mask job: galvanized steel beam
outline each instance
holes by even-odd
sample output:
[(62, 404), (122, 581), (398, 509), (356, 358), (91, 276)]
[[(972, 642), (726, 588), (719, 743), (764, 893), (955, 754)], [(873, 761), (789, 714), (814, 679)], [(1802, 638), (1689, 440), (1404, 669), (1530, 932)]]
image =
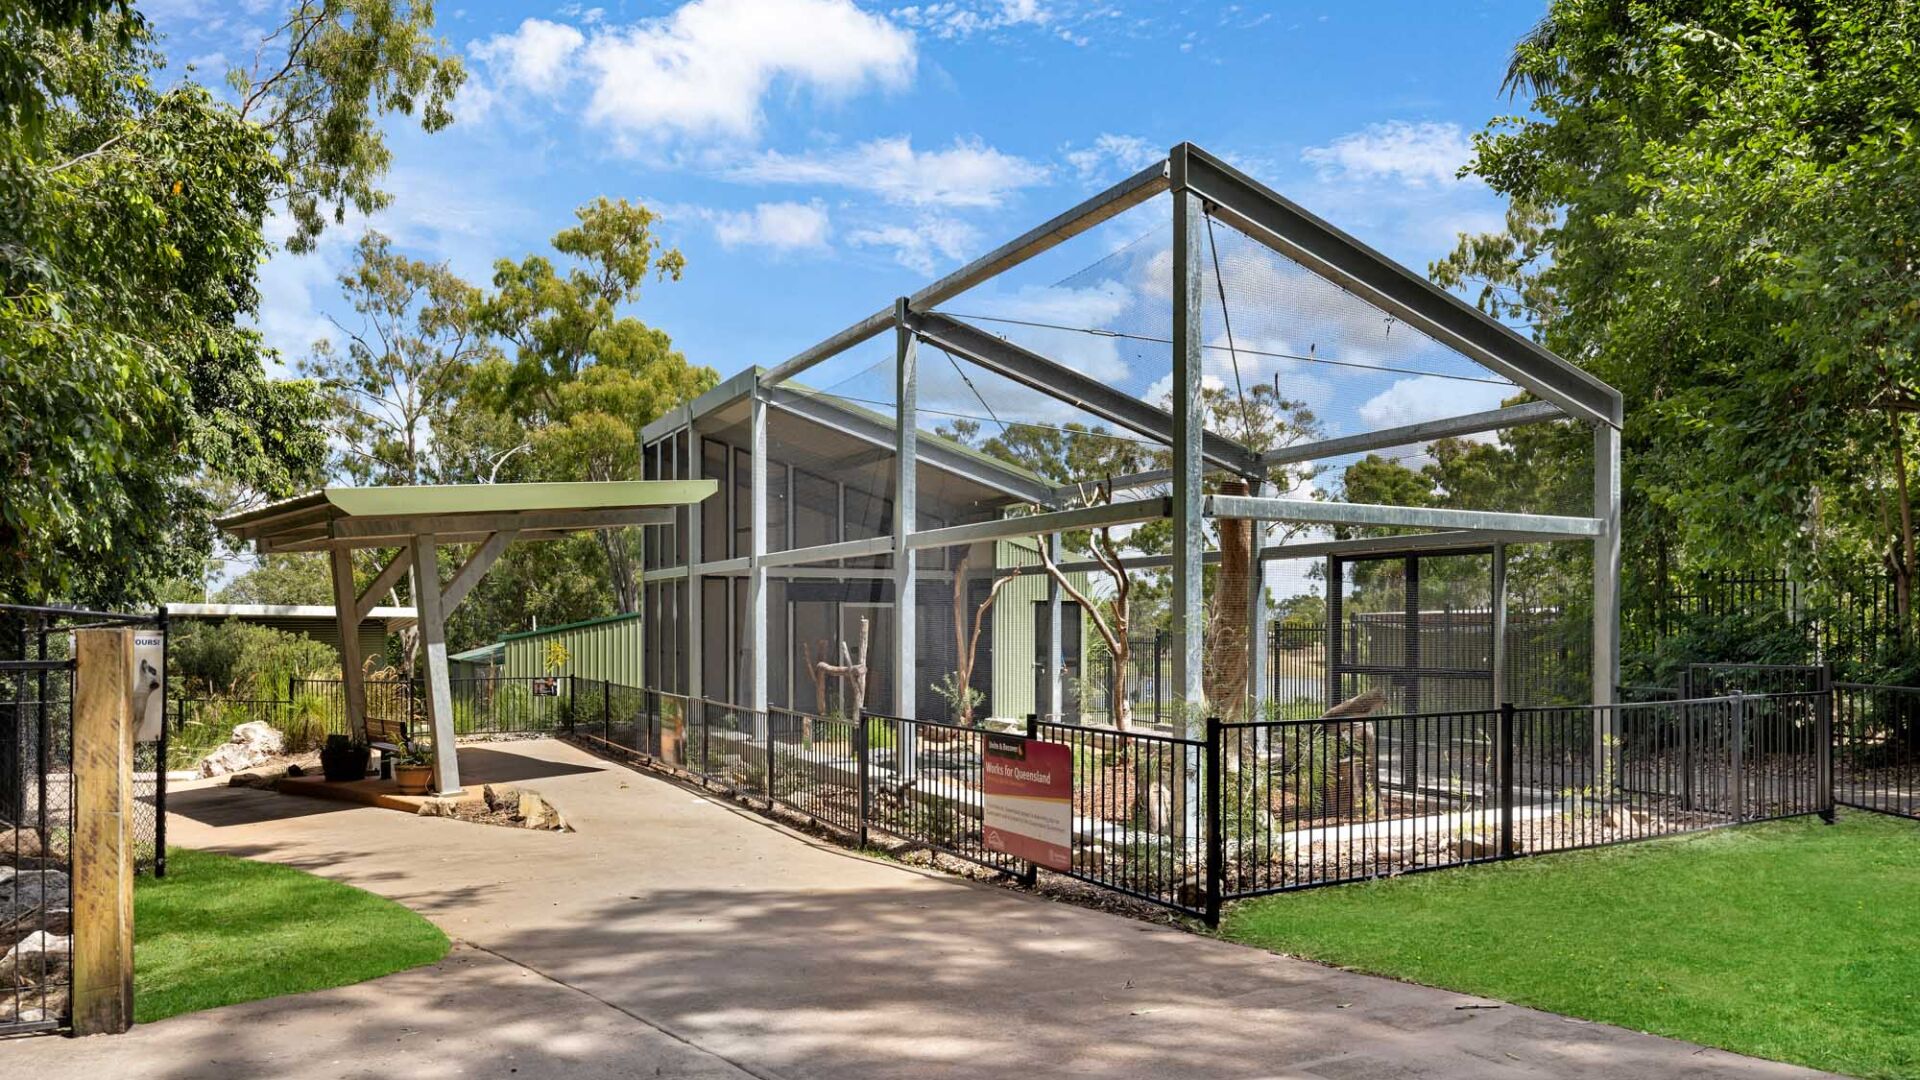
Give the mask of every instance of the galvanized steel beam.
[(1317, 523), (1441, 529), (1499, 531), (1571, 538), (1591, 538), (1602, 534), (1605, 525), (1601, 519), (1425, 507), (1413, 507), (1348, 503), (1286, 498), (1256, 498), (1244, 496), (1213, 495), (1205, 497), (1209, 516)]
[(1183, 143), (1174, 150), (1172, 186), (1205, 199), (1213, 216), (1453, 349), (1578, 417), (1618, 427), (1623, 417), (1621, 395), (1612, 387), (1493, 319), (1463, 301), (1197, 147)]
[[(908, 297), (908, 306), (914, 311), (925, 311), (1104, 222), (1167, 189), (1166, 162), (1155, 163), (925, 287)], [(889, 308), (869, 316), (769, 370), (762, 379), (764, 386), (776, 385), (837, 354), (879, 335), (895, 323), (895, 309)]]
[[(936, 313), (908, 315), (908, 323), (923, 340), (1038, 392), (1074, 406), (1089, 414), (1161, 442), (1171, 442), (1176, 424), (1171, 414), (1125, 391), (971, 325)], [(1244, 476), (1261, 475), (1259, 455), (1225, 437), (1202, 430), (1202, 452), (1207, 462)]]

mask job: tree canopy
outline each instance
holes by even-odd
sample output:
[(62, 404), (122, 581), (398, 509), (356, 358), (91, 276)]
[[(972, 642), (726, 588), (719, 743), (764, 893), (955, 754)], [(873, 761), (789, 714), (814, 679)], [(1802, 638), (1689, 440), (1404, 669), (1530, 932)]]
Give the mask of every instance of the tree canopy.
[(1920, 97), (1920, 10), (1909, 0), (1855, 2), (1756, 0), (1559, 0), (1514, 54), (1508, 86), (1530, 98), (1530, 116), (1497, 120), (1477, 139), (1470, 170), (1513, 202), (1504, 231), (1468, 239), (1433, 271), (1441, 283), (1477, 289), (1483, 309), (1528, 321), (1545, 343), (1622, 389), (1627, 401), (1627, 539), (1638, 578), (1660, 580), (1674, 565), (1794, 565), (1809, 573), (1823, 560), (1881, 559), (1899, 580), (1904, 611), (1915, 567), (1910, 478), (1920, 324), (1913, 301), (1913, 254), (1920, 241), (1920, 156), (1914, 153)]

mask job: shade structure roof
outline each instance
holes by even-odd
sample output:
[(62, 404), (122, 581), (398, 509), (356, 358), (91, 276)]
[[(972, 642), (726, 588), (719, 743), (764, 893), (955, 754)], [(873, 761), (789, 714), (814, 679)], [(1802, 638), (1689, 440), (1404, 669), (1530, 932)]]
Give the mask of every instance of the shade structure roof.
[[(319, 627), (332, 627), (339, 621), (336, 609), (329, 605), (234, 604), (211, 603), (176, 603), (167, 605), (168, 618), (202, 621), (235, 620), (304, 631)], [(377, 606), (370, 609), (363, 619), (381, 622), (388, 634), (413, 626), (417, 620), (417, 610), (410, 606)]]
[(326, 488), (220, 519), (216, 525), (263, 553), (324, 550), (335, 547), (392, 547), (421, 535), (433, 535), (439, 543), (474, 543), (500, 532), (514, 532), (520, 540), (548, 539), (579, 531), (671, 523), (674, 508), (696, 504), (719, 490), (716, 480), (623, 481)]

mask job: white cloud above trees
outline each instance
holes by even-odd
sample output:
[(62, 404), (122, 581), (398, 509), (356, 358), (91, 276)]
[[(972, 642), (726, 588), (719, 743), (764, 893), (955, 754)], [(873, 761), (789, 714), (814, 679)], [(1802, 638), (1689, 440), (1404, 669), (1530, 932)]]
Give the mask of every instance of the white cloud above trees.
[(1342, 135), (1323, 146), (1310, 147), (1302, 152), (1302, 160), (1318, 169), (1324, 178), (1366, 181), (1391, 180), (1413, 187), (1444, 186), (1459, 182), (1457, 173), (1471, 156), (1471, 141), (1458, 123), (1395, 121), (1371, 124), (1361, 130)]
[(748, 182), (834, 186), (869, 192), (897, 205), (983, 208), (998, 206), (1013, 191), (1046, 183), (1051, 173), (1047, 166), (995, 149), (978, 139), (958, 139), (944, 149), (915, 150), (908, 135), (872, 140), (844, 150), (797, 154), (768, 151), (729, 172), (730, 178)]

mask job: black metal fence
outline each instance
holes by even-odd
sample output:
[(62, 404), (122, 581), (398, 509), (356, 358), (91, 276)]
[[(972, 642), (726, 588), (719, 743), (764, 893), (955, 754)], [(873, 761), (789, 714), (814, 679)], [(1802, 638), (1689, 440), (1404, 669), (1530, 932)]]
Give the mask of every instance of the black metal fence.
[(1875, 567), (1833, 575), (1817, 582), (1800, 581), (1782, 569), (1703, 572), (1628, 588), (1621, 635), (1627, 653), (1651, 656), (1692, 621), (1773, 618), (1799, 628), (1807, 655), (1846, 675), (1858, 678), (1882, 668), (1888, 657), (1905, 638), (1898, 603), (1898, 583), (1891, 572)]
[[(1381, 876), (1679, 834), (1747, 822), (1833, 812), (1835, 787), (1833, 694), (1817, 691), (1585, 707), (1514, 708), (1336, 719), (1209, 722), (1204, 739), (1029, 720), (1027, 735), (1067, 745), (1073, 762), (1071, 859), (1066, 875), (1146, 902), (1212, 920), (1226, 900)], [(860, 842), (877, 832), (1010, 874), (1030, 876), (1033, 868), (987, 846), (984, 836), (984, 728), (874, 714), (856, 720), (742, 706), (580, 679), (571, 688), (575, 709), (560, 734), (597, 749), (684, 774), (799, 812)]]
[[(218, 696), (173, 699), (166, 707), (175, 768), (191, 768), (195, 757), (226, 741), (237, 725), (260, 721), (281, 732), (293, 752), (318, 748), (329, 734), (351, 734), (343, 681), (336, 679), (307, 679), (289, 678), (285, 698), (247, 699)], [(456, 738), (549, 735), (565, 723), (575, 706), (576, 681), (568, 677), (475, 677), (449, 679)], [(368, 715), (405, 722), (416, 738), (431, 738), (424, 722), (424, 691), (419, 680), (369, 680), (366, 685)]]
[(43, 631), (51, 620), (31, 611), (0, 610), (0, 958), (0, 1036), (60, 1029), (70, 1012), (72, 943), (70, 919), (74, 796), (72, 726), (73, 661), (61, 639), (52, 643)]
[(1835, 798), (1844, 805), (1920, 819), (1920, 688), (1886, 686), (1844, 682), (1834, 684), (1832, 697), (1834, 741), (1833, 763)]
[(1222, 822), (1227, 898), (1665, 836), (1734, 823), (1831, 812), (1831, 789), (1823, 789), (1826, 696), (1813, 694), (1579, 707), (1455, 711), (1422, 715), (1224, 725)]

